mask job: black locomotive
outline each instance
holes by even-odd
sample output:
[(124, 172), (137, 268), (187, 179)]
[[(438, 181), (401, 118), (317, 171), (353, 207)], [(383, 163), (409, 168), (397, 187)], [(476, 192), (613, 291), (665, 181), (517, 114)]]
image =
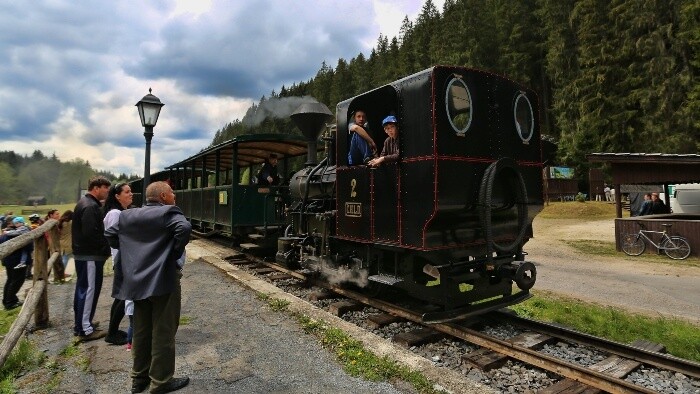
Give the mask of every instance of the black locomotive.
[[(422, 317), (427, 322), (454, 320), (527, 300), (536, 277), (535, 265), (525, 260), (523, 246), (532, 235), (532, 219), (543, 208), (542, 157), (536, 93), (500, 75), (462, 67), (436, 66), (339, 103), (334, 115), (321, 103), (304, 104), (291, 116), (308, 141), (304, 150), (297, 139), (266, 137), (261, 141), (252, 136), (242, 136), (170, 167), (171, 177), (176, 183), (178, 202), (195, 226), (204, 232), (222, 232), (239, 238), (254, 231), (255, 225), (277, 243), (275, 259), (280, 263), (312, 270), (333, 282), (372, 290), (388, 287), (404, 292), (430, 306)], [(398, 118), (400, 161), (375, 167), (348, 165), (349, 134), (348, 127), (353, 111), (362, 110), (367, 114), (369, 132), (379, 147), (386, 136), (380, 122), (390, 114)], [(262, 163), (271, 151), (282, 157), (283, 169), (291, 157), (308, 155), (304, 168), (290, 176), (289, 185), (260, 187), (241, 181), (241, 174)], [(317, 142), (322, 133), (326, 155), (317, 163)], [(256, 224), (252, 211), (263, 211)]]
[[(292, 177), (290, 185), (293, 201), (288, 211), (289, 226), (278, 242), (277, 262), (315, 269), (330, 279), (363, 287), (390, 286), (399, 289), (440, 308), (423, 316), (426, 321), (441, 321), (459, 318), (516, 303), (528, 298), (536, 276), (535, 264), (524, 260), (523, 245), (532, 235), (531, 222), (543, 206), (541, 170), (542, 166), (537, 100), (533, 92), (504, 77), (481, 71), (457, 67), (436, 66), (340, 103), (337, 107), (335, 133), (325, 136), (333, 145), (328, 156), (317, 164), (311, 162)], [(382, 142), (385, 136), (380, 120), (391, 113), (399, 119), (400, 162), (373, 167), (348, 165), (348, 125), (355, 110), (364, 110), (374, 140)], [(303, 106), (291, 117), (310, 140), (317, 139), (330, 112), (321, 104)], [(513, 281), (520, 290), (513, 292)]]

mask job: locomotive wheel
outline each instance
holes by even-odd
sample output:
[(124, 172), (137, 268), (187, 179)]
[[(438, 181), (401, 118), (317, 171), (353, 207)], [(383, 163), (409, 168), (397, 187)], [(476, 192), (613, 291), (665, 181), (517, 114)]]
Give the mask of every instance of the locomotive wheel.
[[(485, 236), (489, 255), (495, 250), (501, 252), (514, 253), (522, 242), (527, 230), (527, 219), (528, 215), (527, 198), (527, 194), (524, 180), (521, 173), (517, 168), (517, 163), (513, 160), (509, 158), (502, 158), (488, 166), (483, 177), (479, 192), (480, 218), (481, 223)], [(494, 184), (497, 179), (502, 179), (498, 176), (511, 178), (505, 178), (513, 187), (516, 194), (516, 202), (518, 213), (518, 233), (514, 241), (509, 244), (502, 245), (495, 242), (492, 229), (492, 196)]]
[(636, 256), (640, 255), (645, 251), (646, 245), (643, 239), (636, 234), (624, 234), (622, 240), (621, 247), (623, 251), (627, 254), (631, 256)]
[(532, 288), (536, 280), (536, 268), (534, 264), (530, 262), (524, 262), (519, 265), (516, 271), (514, 280), (517, 286), (522, 290), (528, 290)]
[(672, 236), (668, 239), (662, 244), (662, 248), (664, 248), (664, 252), (669, 258), (677, 260), (681, 260), (687, 258), (691, 252), (689, 243), (685, 239), (681, 237), (676, 236)]

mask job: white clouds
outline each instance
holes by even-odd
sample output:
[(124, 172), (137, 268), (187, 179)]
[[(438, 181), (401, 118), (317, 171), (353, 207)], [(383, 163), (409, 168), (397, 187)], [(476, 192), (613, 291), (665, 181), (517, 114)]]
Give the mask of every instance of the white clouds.
[[(83, 2), (53, 1), (33, 1), (31, 8), (16, 2), (0, 2), (0, 149), (30, 155), (36, 148), (66, 161), (77, 157), (88, 161), (96, 168), (110, 171), (142, 174), (144, 137), (134, 104), (148, 92), (148, 88), (165, 103), (153, 140), (151, 169), (156, 171), (199, 151), (212, 140), (214, 132), (233, 120), (241, 118), (253, 101), (285, 85), (307, 80), (314, 75), (323, 61), (335, 66), (338, 58), (351, 58), (375, 45), (379, 33), (392, 37), (397, 35), (404, 16), (414, 19), (423, 1), (375, 0), (305, 0), (290, 8), (289, 0), (266, 0), (239, 2), (216, 0), (137, 2), (104, 2), (87, 5)], [(442, 0), (433, 3), (441, 10)]]

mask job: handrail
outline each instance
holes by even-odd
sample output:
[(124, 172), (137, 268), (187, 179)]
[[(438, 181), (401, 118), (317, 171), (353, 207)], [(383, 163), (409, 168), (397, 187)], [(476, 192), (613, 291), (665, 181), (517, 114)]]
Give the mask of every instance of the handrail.
[[(34, 244), (34, 264), (33, 285), (27, 296), (20, 312), (0, 345), (0, 366), (3, 365), (21, 337), (32, 315), (35, 315), (35, 327), (48, 327), (49, 316), (47, 286), (47, 279), (55, 262), (60, 258), (59, 245), (58, 221), (51, 219), (38, 228), (14, 238), (0, 245), (0, 260), (23, 247), (33, 240)], [(47, 242), (46, 233), (50, 233), (51, 245)], [(49, 247), (52, 251), (50, 258), (48, 254)]]

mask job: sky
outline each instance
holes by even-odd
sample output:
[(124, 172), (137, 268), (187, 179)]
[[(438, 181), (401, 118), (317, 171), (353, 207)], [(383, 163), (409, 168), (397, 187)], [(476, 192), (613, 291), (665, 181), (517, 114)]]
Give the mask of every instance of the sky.
[[(38, 0), (0, 2), (0, 151), (10, 150), (25, 156), (39, 149), (47, 156), (54, 154), (63, 162), (78, 158), (88, 161), (94, 169), (143, 176), (145, 140), (135, 104), (151, 89), (164, 104), (152, 139), (151, 170), (155, 172), (190, 156), (208, 145), (216, 132), (228, 123), (241, 118), (251, 105), (274, 90), (313, 78), (324, 61), (333, 68), (340, 57), (349, 60), (362, 52), (368, 56), (380, 33), (391, 38), (397, 35), (404, 16), (415, 22), (424, 0), (246, 0), (136, 1)], [(439, 11), (445, 0), (432, 0)]]

